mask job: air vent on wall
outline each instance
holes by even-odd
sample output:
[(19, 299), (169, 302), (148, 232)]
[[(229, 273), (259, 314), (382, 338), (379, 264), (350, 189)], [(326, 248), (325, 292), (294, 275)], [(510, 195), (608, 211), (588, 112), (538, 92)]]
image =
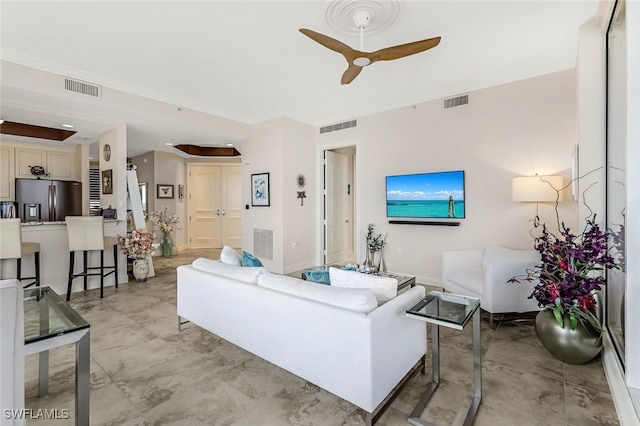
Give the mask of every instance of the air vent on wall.
[(268, 260), (273, 260), (273, 230), (255, 229), (253, 231), (253, 254), (257, 257), (261, 259)]
[(331, 125), (325, 126), (320, 128), (320, 134), (332, 132), (337, 130), (341, 130), (350, 128), (358, 126), (357, 125), (357, 120), (350, 120), (352, 121), (348, 121)]
[(446, 109), (460, 106), (465, 105), (469, 103), (469, 98), (468, 93), (467, 95), (463, 95), (452, 98), (446, 99), (443, 101), (443, 105), (444, 109)]
[(100, 86), (93, 84), (77, 80), (71, 79), (65, 76), (64, 80), (65, 90), (98, 98), (100, 98)]

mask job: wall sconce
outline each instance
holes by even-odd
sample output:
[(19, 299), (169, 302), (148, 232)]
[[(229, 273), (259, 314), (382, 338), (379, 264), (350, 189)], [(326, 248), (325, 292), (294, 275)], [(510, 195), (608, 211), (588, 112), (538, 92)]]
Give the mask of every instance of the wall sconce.
[(546, 176), (534, 175), (536, 176), (515, 177), (512, 181), (512, 197), (513, 201), (524, 202), (536, 202), (536, 221), (538, 218), (538, 203), (545, 202), (551, 202), (562, 201), (562, 196), (563, 180), (562, 176)]

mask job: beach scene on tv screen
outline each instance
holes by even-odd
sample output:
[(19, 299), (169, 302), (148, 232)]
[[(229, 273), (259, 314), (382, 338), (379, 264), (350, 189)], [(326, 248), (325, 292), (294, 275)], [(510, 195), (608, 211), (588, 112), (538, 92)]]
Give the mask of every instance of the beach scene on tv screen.
[(392, 217), (415, 218), (465, 218), (464, 191), (464, 171), (449, 172), (431, 173), (394, 176), (387, 176), (386, 180), (387, 216)]

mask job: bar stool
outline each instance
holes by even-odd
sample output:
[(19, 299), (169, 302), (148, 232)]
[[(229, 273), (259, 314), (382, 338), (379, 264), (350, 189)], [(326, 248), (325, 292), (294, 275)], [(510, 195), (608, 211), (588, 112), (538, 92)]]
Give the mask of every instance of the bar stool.
[[(16, 279), (20, 281), (23, 280), (36, 280), (22, 287), (27, 288), (33, 285), (40, 286), (40, 243), (32, 242), (22, 242), (21, 227), (21, 219), (17, 218), (13, 219), (0, 219), (0, 259), (16, 259), (17, 263), (17, 270)], [(31, 277), (21, 277), (22, 258), (32, 254), (34, 255), (35, 276)]]
[[(104, 277), (113, 274), (115, 275), (115, 287), (118, 288), (117, 260), (118, 254), (118, 242), (117, 237), (104, 237), (103, 217), (99, 216), (67, 216), (65, 219), (68, 234), (70, 255), (69, 260), (69, 266), (68, 287), (66, 301), (70, 300), (73, 279), (79, 277), (83, 277), (85, 292), (87, 289), (88, 276), (100, 276), (100, 298), (103, 298)], [(76, 274), (72, 273), (74, 269), (75, 251), (83, 251), (83, 271)], [(88, 251), (95, 251), (100, 250), (100, 266), (90, 267), (87, 265), (88, 261)], [(104, 249), (113, 245), (113, 255), (114, 259), (113, 266), (104, 266)], [(88, 272), (93, 270), (99, 270), (99, 272)], [(105, 270), (111, 271), (105, 274)]]

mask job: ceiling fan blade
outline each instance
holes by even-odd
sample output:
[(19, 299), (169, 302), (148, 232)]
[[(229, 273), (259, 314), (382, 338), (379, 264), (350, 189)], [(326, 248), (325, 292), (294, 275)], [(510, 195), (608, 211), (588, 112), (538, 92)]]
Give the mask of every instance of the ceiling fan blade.
[(298, 30), (313, 40), (322, 45), (332, 50), (342, 54), (349, 62), (354, 58), (355, 51), (349, 46), (339, 41), (327, 36), (313, 31), (308, 29), (303, 28)]
[(341, 84), (346, 85), (344, 84), (348, 84), (354, 80), (359, 74), (362, 70), (363, 67), (355, 66), (351, 65), (343, 74), (341, 80)]
[(372, 63), (379, 60), (390, 60), (397, 59), (419, 53), (435, 47), (440, 43), (441, 37), (432, 38), (386, 48), (373, 52), (367, 55), (371, 62)]

